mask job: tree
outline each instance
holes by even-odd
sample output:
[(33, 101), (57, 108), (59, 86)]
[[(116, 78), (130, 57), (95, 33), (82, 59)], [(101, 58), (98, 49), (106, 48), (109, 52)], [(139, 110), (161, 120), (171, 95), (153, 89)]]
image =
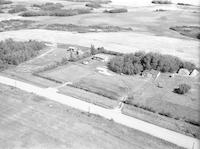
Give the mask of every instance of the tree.
[(97, 54), (97, 50), (95, 49), (94, 45), (91, 45), (90, 49), (91, 53), (91, 55), (93, 55)]
[(191, 88), (191, 86), (187, 84), (180, 84), (178, 88), (174, 89), (174, 92), (180, 94), (184, 94), (188, 92)]

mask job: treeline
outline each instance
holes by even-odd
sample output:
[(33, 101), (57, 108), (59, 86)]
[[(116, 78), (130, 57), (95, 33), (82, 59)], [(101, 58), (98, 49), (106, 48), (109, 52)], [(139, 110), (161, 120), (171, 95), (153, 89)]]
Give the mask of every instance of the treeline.
[(13, 1), (5, 0), (0, 0), (0, 5), (9, 4), (13, 3), (11, 2)]
[(16, 5), (16, 6), (9, 10), (8, 13), (18, 13), (24, 11), (28, 10), (27, 9), (24, 5)]
[(153, 0), (152, 3), (155, 4), (171, 4), (173, 3), (169, 0)]
[(59, 17), (66, 16), (72, 16), (82, 14), (86, 14), (91, 12), (91, 10), (90, 9), (82, 8), (77, 8), (75, 9), (58, 9), (50, 11), (45, 11), (41, 10), (39, 11), (27, 11), (20, 14), (21, 16), (26, 17), (41, 16), (61, 16)]
[(90, 13), (91, 11), (91, 9), (87, 8), (82, 8), (66, 9), (61, 9), (65, 6), (59, 3), (46, 3), (41, 5), (35, 4), (31, 5), (34, 7), (40, 8), (40, 10), (38, 11), (27, 11), (20, 14), (21, 16), (25, 17), (42, 16), (72, 16), (82, 14)]
[(50, 11), (60, 9), (64, 7), (65, 6), (60, 3), (54, 3), (48, 2), (46, 3), (41, 5), (37, 4), (34, 4), (31, 6), (36, 7), (37, 7), (43, 10)]
[(108, 10), (104, 10), (104, 13), (125, 13), (129, 11), (125, 8), (116, 8), (114, 9)]
[(22, 42), (14, 41), (12, 39), (8, 39), (4, 41), (0, 41), (0, 70), (7, 68), (10, 65), (17, 65), (25, 61), (26, 61), (35, 56), (38, 54), (39, 50), (43, 49), (45, 46), (46, 45), (42, 42), (39, 42), (34, 40), (30, 40), (26, 42)]
[(119, 73), (121, 73), (129, 75), (138, 74), (145, 70), (150, 70), (152, 69), (157, 70), (163, 72), (179, 72), (177, 71), (181, 68), (189, 69), (187, 70), (191, 71), (196, 68), (194, 64), (190, 62), (186, 62), (181, 60), (177, 57), (169, 55), (163, 55), (156, 53), (151, 53), (137, 52), (133, 54), (123, 54), (122, 56), (118, 56), (110, 60), (108, 64), (108, 68), (113, 71)]

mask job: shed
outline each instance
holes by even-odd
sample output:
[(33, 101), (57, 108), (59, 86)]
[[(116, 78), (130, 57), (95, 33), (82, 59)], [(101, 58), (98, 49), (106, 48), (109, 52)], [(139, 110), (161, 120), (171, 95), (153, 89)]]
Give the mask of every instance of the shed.
[(199, 75), (199, 70), (198, 72), (195, 68), (191, 73), (190, 75), (191, 77), (195, 77)]
[(83, 53), (83, 51), (76, 47), (68, 47), (67, 52), (69, 52), (75, 55), (82, 55)]

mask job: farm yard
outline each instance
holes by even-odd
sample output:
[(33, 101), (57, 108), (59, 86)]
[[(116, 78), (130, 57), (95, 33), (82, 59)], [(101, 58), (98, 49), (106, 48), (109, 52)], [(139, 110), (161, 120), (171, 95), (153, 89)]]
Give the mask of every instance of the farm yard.
[[(200, 3), (182, 0), (158, 1), (145, 0), (143, 1), (135, 0), (35, 0), (0, 0), (0, 75), (18, 80), (93, 104), (155, 125), (195, 138), (200, 139), (200, 99), (199, 95), (200, 85), (199, 40), (200, 28), (199, 23)], [(33, 140), (35, 147), (41, 147), (56, 148), (57, 144), (61, 148), (69, 147), (73, 148), (82, 147), (97, 148), (103, 142), (109, 141), (101, 147), (104, 148), (158, 148), (180, 148), (171, 144), (135, 130), (124, 127), (113, 122), (91, 114), (81, 112), (37, 96), (0, 84), (0, 94), (2, 111), (0, 119), (10, 124), (4, 131), (5, 124), (0, 124), (0, 145), (7, 149), (11, 146), (32, 148), (29, 139)], [(17, 133), (24, 132), (14, 141), (7, 139), (9, 134), (13, 140), (14, 134), (10, 129)], [(40, 127), (38, 122), (47, 116), (49, 111), (52, 115)], [(19, 107), (20, 109), (17, 117), (13, 116)], [(34, 132), (34, 125), (41, 134)], [(34, 118), (28, 118), (28, 114), (34, 114)], [(54, 126), (49, 125), (55, 121), (59, 123)], [(40, 141), (37, 137), (44, 137), (48, 138)], [(71, 144), (63, 140), (63, 135), (68, 140)], [(6, 141), (1, 141), (6, 134)], [(42, 126), (49, 126), (42, 130)], [(61, 122), (64, 117), (67, 121)], [(62, 128), (65, 132), (59, 132)], [(53, 136), (56, 132), (59, 136)], [(76, 143), (74, 138), (78, 138)]]

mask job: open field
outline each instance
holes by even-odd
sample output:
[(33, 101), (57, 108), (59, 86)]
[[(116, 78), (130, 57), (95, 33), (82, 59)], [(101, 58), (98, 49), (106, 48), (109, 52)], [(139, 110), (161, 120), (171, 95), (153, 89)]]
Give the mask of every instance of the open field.
[(60, 148), (58, 149), (67, 148), (123, 148), (125, 149), (134, 148), (138, 149), (142, 147), (153, 149), (159, 148), (174, 149), (179, 148), (174, 145), (160, 140), (135, 130), (116, 124), (111, 121), (103, 119), (103, 118), (91, 115), (87, 115), (87, 113), (83, 113), (68, 107), (28, 93), (22, 91), (17, 89), (2, 85), (0, 85), (1, 94), (0, 95), (1, 100), (0, 105), (1, 109), (0, 120), (1, 118), (0, 131), (0, 146), (4, 148), (14, 148), (12, 149), (21, 148), (44, 148), (53, 149)]
[[(76, 34), (69, 32), (56, 31), (40, 30), (36, 29), (34, 30), (25, 30), (15, 31), (1, 32), (0, 40), (8, 38), (13, 38), (19, 40), (34, 39), (42, 41), (44, 40), (48, 42), (57, 43), (61, 43), (76, 44), (87, 47), (90, 47), (92, 44), (98, 47), (104, 47), (109, 50), (114, 51), (126, 53), (134, 52), (139, 50), (147, 52), (158, 52), (164, 54), (169, 54), (174, 55), (182, 59), (192, 62), (199, 66), (199, 42), (194, 40), (179, 39), (175, 38), (163, 37), (149, 35), (133, 33), (128, 32), (124, 33), (125, 32), (107, 33), (100, 33), (96, 34), (92, 33), (87, 33), (83, 34), (77, 33)], [(55, 36), (48, 36), (52, 34)]]

